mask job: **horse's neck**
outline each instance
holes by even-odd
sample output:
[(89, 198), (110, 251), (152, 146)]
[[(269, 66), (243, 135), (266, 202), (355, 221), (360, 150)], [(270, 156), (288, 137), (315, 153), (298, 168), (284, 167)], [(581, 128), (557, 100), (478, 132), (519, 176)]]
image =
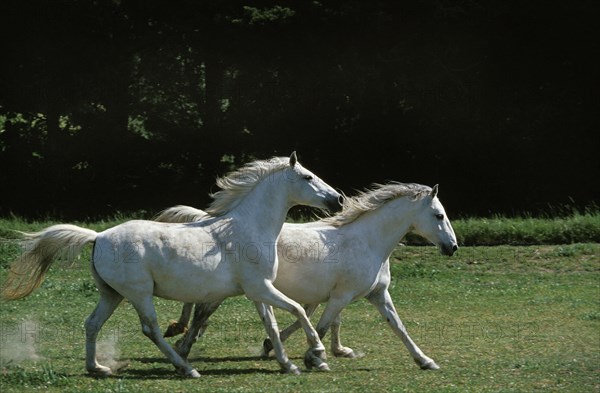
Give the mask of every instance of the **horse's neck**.
[(355, 221), (349, 225), (353, 226), (361, 233), (363, 238), (376, 249), (387, 255), (391, 253), (401, 239), (411, 228), (413, 218), (416, 213), (415, 204), (407, 198), (398, 198), (389, 202), (375, 210), (364, 214)]
[[(234, 218), (249, 231), (252, 236), (275, 241), (280, 232), (291, 204), (289, 197), (286, 191), (285, 185), (281, 185), (271, 179), (266, 179), (257, 184), (240, 202), (230, 214)], [(284, 177), (275, 177), (278, 179)]]

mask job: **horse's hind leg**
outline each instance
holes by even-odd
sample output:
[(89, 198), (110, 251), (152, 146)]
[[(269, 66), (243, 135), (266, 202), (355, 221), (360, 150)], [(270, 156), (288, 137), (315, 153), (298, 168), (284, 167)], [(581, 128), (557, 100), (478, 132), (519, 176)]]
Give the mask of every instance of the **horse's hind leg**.
[(331, 343), (332, 353), (337, 357), (354, 358), (358, 356), (352, 349), (348, 347), (344, 347), (341, 342), (340, 327), (341, 329), (341, 311), (333, 320), (331, 327)]
[(191, 314), (192, 313), (193, 303), (184, 303), (182, 309), (180, 317), (178, 321), (172, 321), (167, 328), (163, 336), (164, 338), (176, 336), (183, 333), (186, 333)]
[(144, 335), (151, 339), (176, 368), (179, 371), (187, 376), (193, 377), (195, 378), (200, 377), (200, 374), (172, 348), (162, 335), (159, 327), (155, 310), (152, 300), (152, 295), (135, 300), (129, 299), (138, 312)]
[(113, 290), (109, 287), (104, 285), (98, 285), (100, 293), (100, 300), (93, 312), (87, 319), (85, 323), (86, 335), (86, 367), (87, 371), (94, 375), (105, 376), (113, 374), (111, 369), (98, 363), (96, 357), (96, 341), (98, 333), (106, 321), (112, 314), (123, 298), (120, 294)]
[(324, 310), (316, 327), (316, 329), (320, 337), (323, 338), (331, 326), (332, 328), (332, 351), (335, 356), (354, 357), (352, 349), (341, 347), (339, 339), (340, 312), (352, 301), (352, 297), (348, 293), (346, 296), (332, 295), (328, 301)]

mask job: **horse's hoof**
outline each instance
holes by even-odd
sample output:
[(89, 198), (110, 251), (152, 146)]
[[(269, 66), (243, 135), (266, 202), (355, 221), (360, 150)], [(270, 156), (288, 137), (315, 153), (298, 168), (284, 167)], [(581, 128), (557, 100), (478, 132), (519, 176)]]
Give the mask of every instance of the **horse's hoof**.
[(187, 370), (183, 368), (176, 368), (176, 372), (180, 375), (191, 378), (199, 378), (200, 376), (200, 374), (197, 370), (192, 368), (192, 369)]
[(96, 377), (101, 377), (101, 378), (110, 376), (113, 374), (111, 369), (107, 367), (103, 366), (99, 366), (92, 369), (88, 369), (88, 372), (91, 376)]
[(350, 348), (346, 347), (342, 347), (336, 349), (332, 351), (335, 357), (350, 358), (355, 358), (359, 356)]
[(319, 371), (330, 371), (330, 369), (326, 362), (318, 355), (324, 356), (325, 351), (321, 351), (315, 352), (308, 350), (304, 357), (304, 363), (307, 369), (310, 370), (314, 367)]
[(295, 375), (299, 375), (301, 374), (301, 370), (296, 366), (292, 364), (290, 368), (282, 371), (285, 374)]
[(326, 363), (322, 361), (315, 362), (305, 361), (305, 365), (308, 370), (312, 370), (314, 368), (318, 371), (331, 371), (327, 363)]
[(170, 321), (170, 323), (163, 336), (164, 338), (176, 336), (180, 334), (184, 333), (188, 330), (186, 326), (176, 321)]
[(422, 363), (417, 362), (422, 370), (438, 370), (441, 368), (431, 359), (429, 359)]

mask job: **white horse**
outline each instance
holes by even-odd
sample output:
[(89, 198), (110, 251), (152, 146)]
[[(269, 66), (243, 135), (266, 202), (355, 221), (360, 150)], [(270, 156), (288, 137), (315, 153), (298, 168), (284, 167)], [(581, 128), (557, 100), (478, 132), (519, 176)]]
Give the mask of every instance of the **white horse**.
[(273, 286), (278, 264), (276, 241), (289, 208), (297, 204), (340, 210), (340, 194), (298, 163), (294, 152), (291, 157), (252, 162), (223, 178), (218, 179), (217, 183), (222, 190), (213, 195), (214, 200), (208, 210), (212, 217), (206, 220), (185, 224), (171, 224), (152, 221), (129, 221), (100, 233), (71, 225), (56, 225), (34, 234), (25, 234), (32, 242), (32, 247), (13, 263), (10, 274), (3, 290), (3, 298), (16, 299), (26, 296), (39, 286), (55, 255), (69, 247), (76, 253), (86, 244), (94, 244), (91, 268), (100, 296), (98, 305), (86, 321), (86, 369), (94, 375), (111, 375), (110, 368), (100, 365), (96, 359), (96, 340), (99, 330), (124, 297), (134, 306), (140, 318), (143, 333), (152, 340), (178, 370), (188, 376), (199, 377), (199, 373), (169, 345), (161, 335), (153, 302), (153, 296), (187, 302), (220, 302), (229, 297), (244, 294), (255, 303), (269, 337), (273, 340), (278, 360), (284, 372), (299, 373), (299, 369), (289, 360), (281, 343), (271, 305), (287, 310), (297, 317), (305, 331), (310, 347), (305, 356), (305, 363), (326, 371), (329, 366), (319, 357), (324, 355), (324, 347), (301, 306), (283, 294)]
[[(316, 328), (321, 339), (332, 326), (332, 351), (335, 356), (355, 357), (354, 351), (340, 344), (340, 311), (354, 300), (365, 297), (376, 307), (405, 345), (417, 364), (424, 369), (438, 369), (437, 364), (423, 353), (411, 339), (397, 313), (388, 290), (390, 278), (389, 256), (402, 237), (411, 229), (438, 246), (442, 254), (451, 256), (458, 248), (454, 231), (437, 196), (438, 186), (432, 188), (416, 184), (390, 183), (345, 200), (343, 211), (332, 217), (305, 224), (284, 224), (278, 240), (279, 269), (274, 285), (289, 297), (305, 305), (307, 315), (311, 315), (320, 303), (328, 302)], [(204, 331), (208, 317), (217, 309), (220, 302), (196, 304), (194, 319), (184, 338), (177, 343), (178, 352), (186, 358), (196, 337)], [(206, 217), (206, 212), (183, 205), (164, 210), (156, 219), (163, 221), (193, 221)], [(192, 304), (185, 304), (179, 323), (170, 326), (168, 335), (174, 335), (189, 322)], [(280, 333), (283, 341), (298, 328), (300, 324), (295, 323)], [(268, 338), (263, 345), (263, 357), (273, 348)]]

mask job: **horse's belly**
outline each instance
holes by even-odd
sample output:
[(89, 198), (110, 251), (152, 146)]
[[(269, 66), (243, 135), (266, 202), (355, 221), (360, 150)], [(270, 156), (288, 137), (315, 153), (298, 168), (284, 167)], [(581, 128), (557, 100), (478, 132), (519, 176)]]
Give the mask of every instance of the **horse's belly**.
[(244, 293), (238, 283), (231, 268), (231, 264), (227, 262), (209, 264), (186, 261), (163, 264), (152, 266), (152, 274), (154, 282), (154, 295), (160, 297), (188, 302), (204, 302), (221, 300), (228, 297)]
[(323, 275), (303, 274), (296, 274), (290, 271), (282, 272), (280, 268), (274, 284), (276, 288), (295, 301), (304, 304), (310, 304), (323, 303), (327, 301), (335, 285), (335, 281)]
[(277, 288), (290, 298), (301, 304), (319, 304), (327, 302), (329, 300), (330, 292), (320, 291), (315, 291), (307, 292), (305, 288), (296, 287), (283, 289), (276, 285)]
[[(355, 300), (368, 294), (378, 281), (378, 269), (364, 269), (360, 270), (350, 262), (350, 258), (340, 256), (340, 260), (335, 263), (326, 263), (319, 261), (304, 260), (293, 263), (286, 261), (280, 261), (276, 279), (274, 283), (277, 288), (289, 297), (300, 303), (307, 304), (325, 303), (332, 297), (342, 297)], [(375, 266), (374, 263), (367, 266)]]
[(210, 302), (219, 301), (229, 297), (243, 294), (242, 288), (231, 281), (225, 282), (221, 282), (217, 285), (208, 284), (203, 280), (198, 281), (190, 280), (181, 280), (177, 282), (163, 280), (159, 280), (155, 282), (154, 291), (154, 295), (162, 298), (181, 301), (189, 303)]

